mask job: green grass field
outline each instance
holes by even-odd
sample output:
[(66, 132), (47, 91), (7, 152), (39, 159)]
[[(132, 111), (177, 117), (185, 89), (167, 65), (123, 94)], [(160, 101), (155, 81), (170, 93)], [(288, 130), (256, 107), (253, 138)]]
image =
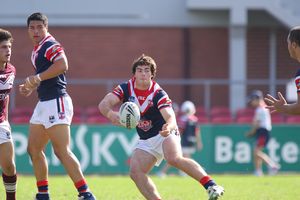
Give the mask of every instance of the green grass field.
[[(274, 176), (256, 177), (249, 175), (213, 175), (214, 178), (219, 184), (224, 186), (225, 190), (224, 200), (296, 200), (300, 199), (300, 174), (294, 175), (280, 175)], [(128, 176), (87, 176), (88, 183), (98, 200), (140, 200), (144, 199), (139, 193), (134, 184)], [(162, 179), (155, 176), (152, 177), (157, 186), (164, 200), (207, 200), (207, 195), (203, 188), (195, 181), (190, 178), (186, 177), (170, 176)], [(53, 200), (77, 200), (76, 196), (76, 192), (70, 179), (66, 176), (51, 176), (49, 179), (51, 196)], [(36, 191), (34, 177), (30, 176), (19, 175), (17, 197), (18, 200), (32, 200)], [(1, 200), (5, 199), (3, 186), (1, 183), (0, 188), (0, 198)]]

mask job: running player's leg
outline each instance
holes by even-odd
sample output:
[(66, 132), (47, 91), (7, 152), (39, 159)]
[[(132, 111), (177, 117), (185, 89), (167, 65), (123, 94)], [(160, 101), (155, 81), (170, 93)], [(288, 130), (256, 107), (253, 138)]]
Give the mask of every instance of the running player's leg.
[(255, 170), (254, 175), (258, 176), (262, 176), (263, 175), (262, 164), (263, 160), (262, 159), (259, 155), (261, 151), (262, 148), (260, 147), (255, 147), (253, 152), (254, 156), (253, 154), (254, 160), (254, 164)]
[(205, 189), (209, 192), (209, 199), (217, 199), (218, 197), (223, 195), (224, 189), (221, 187), (216, 185), (216, 183), (212, 179), (198, 163), (192, 159), (183, 157), (182, 154), (180, 143), (177, 137), (179, 137), (174, 135), (169, 135), (164, 141), (162, 145), (164, 156), (167, 162), (171, 165), (181, 170), (202, 184)]
[(262, 167), (262, 162), (265, 162), (268, 166), (268, 167), (276, 169), (279, 168), (279, 165), (270, 158), (267, 154), (263, 152), (262, 147), (256, 147), (255, 150), (255, 155), (257, 160), (256, 165), (256, 169), (260, 169), (261, 171)]
[(131, 178), (135, 183), (137, 187), (143, 196), (147, 199), (152, 199), (157, 200), (161, 199), (161, 198), (156, 187), (154, 183), (147, 174), (148, 174), (151, 169), (152, 169), (156, 162), (157, 161), (155, 157), (149, 153), (140, 149), (136, 149), (133, 154), (130, 161), (130, 176)]
[(198, 181), (205, 176), (207, 176), (207, 174), (204, 170), (198, 163), (193, 160), (192, 159), (183, 157), (181, 149), (180, 144), (177, 140), (175, 135), (170, 135), (164, 140), (163, 144), (163, 148), (164, 156), (167, 162), (171, 165), (183, 171)]
[(0, 144), (0, 165), (2, 169), (2, 177), (6, 194), (6, 200), (15, 200), (16, 198), (16, 184), (17, 180), (16, 169), (14, 159), (14, 150), (12, 141), (10, 139), (10, 141)]
[(39, 124), (30, 124), (29, 127), (28, 145), (27, 150), (30, 156), (33, 166), (34, 173), (36, 178), (38, 190), (37, 199), (49, 199), (48, 188), (48, 165), (46, 157), (44, 153), (44, 149), (49, 140), (49, 138), (46, 133), (45, 130), (44, 126)]
[[(47, 132), (50, 138), (54, 151), (55, 155), (56, 155), (63, 165), (66, 171), (72, 180), (80, 195), (81, 194), (92, 197), (89, 199), (93, 199), (92, 195), (89, 191), (89, 189), (86, 181), (81, 170), (79, 161), (76, 157), (72, 152), (70, 148), (70, 129), (69, 125), (63, 124), (59, 124), (51, 127), (47, 129)], [(89, 198), (85, 198), (83, 199), (87, 199)]]

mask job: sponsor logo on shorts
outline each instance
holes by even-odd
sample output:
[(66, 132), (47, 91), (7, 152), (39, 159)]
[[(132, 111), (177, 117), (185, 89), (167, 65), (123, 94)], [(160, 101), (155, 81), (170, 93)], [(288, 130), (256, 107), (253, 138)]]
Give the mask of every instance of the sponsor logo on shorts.
[(6, 135), (7, 139), (11, 139), (11, 135), (10, 132), (6, 132)]
[(58, 115), (59, 119), (64, 119), (65, 117), (65, 113), (63, 112), (59, 112)]
[(49, 122), (52, 123), (55, 121), (55, 116), (49, 116)]

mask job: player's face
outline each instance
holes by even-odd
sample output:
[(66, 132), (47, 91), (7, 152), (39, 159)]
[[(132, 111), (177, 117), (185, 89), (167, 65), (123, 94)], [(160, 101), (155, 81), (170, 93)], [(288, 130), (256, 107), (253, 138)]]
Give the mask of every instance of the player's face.
[(253, 99), (250, 103), (251, 106), (255, 108), (256, 107), (259, 105), (259, 99)]
[(0, 44), (0, 63), (1, 65), (10, 61), (11, 55), (11, 49), (12, 45), (10, 41), (6, 40), (7, 41), (2, 41)]
[(151, 82), (152, 76), (152, 75), (151, 71), (150, 66), (143, 65), (141, 66), (136, 67), (136, 71), (134, 75), (137, 84), (143, 86), (149, 86)]
[(41, 40), (46, 37), (46, 35), (48, 31), (48, 27), (41, 21), (30, 21), (28, 28), (28, 33), (30, 38), (34, 44), (34, 45), (38, 45)]

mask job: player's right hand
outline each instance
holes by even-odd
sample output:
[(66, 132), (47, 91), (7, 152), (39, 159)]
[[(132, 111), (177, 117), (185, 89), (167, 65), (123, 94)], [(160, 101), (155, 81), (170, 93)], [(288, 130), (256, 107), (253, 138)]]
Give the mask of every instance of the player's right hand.
[(114, 126), (115, 125), (121, 126), (120, 119), (118, 112), (116, 112), (112, 110), (111, 110), (107, 113), (107, 117), (111, 122)]
[(41, 81), (40, 78), (39, 79), (37, 75), (33, 76), (30, 76), (25, 79), (25, 83), (24, 84), (25, 88), (32, 90), (36, 89), (39, 85)]
[(22, 95), (27, 97), (28, 95), (29, 97), (32, 92), (33, 90), (34, 89), (26, 88), (25, 84), (21, 84), (20, 86), (19, 84), (19, 90)]

